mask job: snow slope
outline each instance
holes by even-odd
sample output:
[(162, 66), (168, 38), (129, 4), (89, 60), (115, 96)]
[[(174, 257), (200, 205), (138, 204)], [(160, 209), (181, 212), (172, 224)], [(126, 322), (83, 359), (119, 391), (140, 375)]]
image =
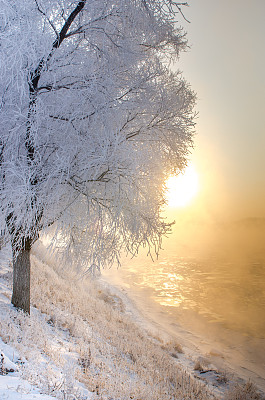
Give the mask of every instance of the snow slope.
[[(0, 366), (0, 400), (50, 400), (54, 398), (61, 400), (128, 400), (208, 400), (212, 399), (241, 400), (262, 399), (252, 387), (239, 387), (229, 391), (230, 381), (212, 366), (203, 366), (203, 360), (198, 360), (197, 355), (192, 356), (173, 340), (141, 325), (141, 316), (126, 297), (100, 280), (85, 279), (82, 281), (66, 273), (60, 264), (47, 254), (42, 246), (37, 245), (32, 255), (32, 305), (30, 317), (16, 310), (10, 305), (12, 276), (8, 250), (2, 250), (0, 256), (1, 263), (0, 276), (0, 348), (2, 356)], [(233, 397), (236, 389), (242, 393), (247, 389), (247, 397)], [(194, 370), (194, 364), (199, 361), (202, 369)]]

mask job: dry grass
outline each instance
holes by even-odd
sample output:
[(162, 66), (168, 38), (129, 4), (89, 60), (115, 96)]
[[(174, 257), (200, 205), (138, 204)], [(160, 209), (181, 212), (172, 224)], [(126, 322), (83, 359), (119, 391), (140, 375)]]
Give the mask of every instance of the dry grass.
[(183, 354), (184, 352), (182, 346), (177, 342), (173, 340), (170, 341), (165, 343), (161, 346), (162, 349), (167, 351), (170, 352), (173, 357), (175, 356), (177, 359), (177, 354)]
[[(191, 376), (178, 365), (172, 354), (182, 353), (182, 348), (177, 343), (169, 342), (162, 345), (157, 343), (126, 314), (125, 307), (120, 298), (101, 287), (97, 281), (78, 282), (68, 277), (62, 278), (54, 270), (47, 259), (43, 263), (36, 256), (32, 256), (32, 304), (37, 308), (29, 317), (4, 305), (1, 311), (4, 316), (0, 323), (0, 335), (13, 345), (27, 358), (28, 362), (23, 368), (26, 378), (39, 385), (45, 393), (54, 394), (58, 399), (83, 398), (75, 390), (75, 380), (83, 383), (93, 394), (93, 399), (134, 400), (205, 400), (215, 398), (206, 386)], [(42, 357), (42, 365), (37, 361)]]
[(236, 385), (231, 388), (226, 394), (224, 398), (224, 400), (264, 400), (264, 397), (258, 392), (256, 388), (251, 382), (248, 382), (243, 385)]
[(209, 364), (210, 364), (209, 360), (203, 357), (199, 357), (196, 361), (194, 365), (194, 370), (196, 371), (203, 372), (203, 371), (208, 369), (209, 368)]
[(202, 372), (204, 369), (200, 361), (197, 360), (194, 365), (194, 370), (197, 371)]
[(223, 384), (227, 384), (229, 381), (229, 377), (227, 372), (225, 371), (219, 370), (218, 373), (218, 375), (216, 379), (218, 383)]

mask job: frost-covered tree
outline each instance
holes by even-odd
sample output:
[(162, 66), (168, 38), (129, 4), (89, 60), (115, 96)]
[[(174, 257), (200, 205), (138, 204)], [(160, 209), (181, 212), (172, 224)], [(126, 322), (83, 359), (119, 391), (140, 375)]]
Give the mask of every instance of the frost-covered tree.
[(169, 173), (177, 173), (185, 166), (192, 140), (194, 95), (180, 74), (171, 72), (169, 64), (186, 46), (185, 34), (175, 24), (176, 14), (181, 12), (181, 4), (169, 0), (0, 0), (0, 161), (1, 171), (0, 194), (0, 228), (12, 246), (14, 274), (12, 303), (26, 312), (30, 312), (30, 250), (40, 233), (52, 229), (53, 243), (78, 263), (93, 267), (103, 267), (118, 259), (122, 248), (135, 255), (140, 245), (159, 249), (162, 237), (170, 228), (160, 216), (161, 207), (164, 203), (164, 182)]

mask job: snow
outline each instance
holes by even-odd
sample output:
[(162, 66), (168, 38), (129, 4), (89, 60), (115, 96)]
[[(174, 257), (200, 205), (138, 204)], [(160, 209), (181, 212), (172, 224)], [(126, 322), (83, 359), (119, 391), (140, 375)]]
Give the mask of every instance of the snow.
[(3, 400), (51, 400), (55, 399), (40, 392), (36, 387), (32, 385), (24, 379), (19, 376), (19, 363), (25, 363), (26, 361), (24, 357), (20, 357), (19, 353), (17, 352), (15, 348), (3, 342), (3, 341), (0, 337), (0, 399)]
[[(0, 400), (51, 400), (55, 398), (59, 400), (123, 400), (131, 398), (141, 398), (151, 400), (183, 400), (181, 399), (198, 400), (222, 399), (231, 385), (231, 377), (210, 364), (194, 350), (181, 345), (155, 325), (146, 319), (122, 289), (113, 286), (103, 278), (81, 282), (74, 279), (64, 279), (60, 277), (60, 268), (53, 257), (43, 250), (43, 246), (39, 245), (34, 248), (32, 256), (32, 304), (30, 317), (16, 311), (10, 303), (11, 293), (11, 269), (7, 253), (0, 252), (1, 267), (0, 272), (0, 348), (1, 357), (0, 370)], [(194, 370), (194, 365), (199, 362), (202, 370)]]
[(14, 375), (8, 374), (8, 375), (0, 377), (0, 396), (1, 400), (54, 400), (54, 397), (49, 396), (41, 393), (38, 389), (31, 385), (26, 381)]
[[(68, 378), (73, 396), (69, 395), (66, 380), (67, 371), (61, 370), (54, 365), (52, 359), (48, 358), (42, 348), (37, 351), (34, 348), (34, 343), (27, 342), (28, 347), (24, 348), (24, 357), (11, 343), (10, 336), (15, 334), (14, 328), (9, 321), (8, 323), (10, 331), (5, 330), (5, 341), (0, 335), (0, 400), (54, 400), (54, 393), (58, 399), (75, 399), (74, 394), (79, 393), (76, 399), (87, 400), (91, 398), (90, 393), (81, 383), (77, 382), (71, 383), (71, 376)], [(0, 327), (3, 328), (5, 319), (15, 311), (13, 307), (10, 303), (11, 294), (10, 283), (10, 249), (4, 248), (0, 253), (1, 264), (0, 269)], [(72, 374), (71, 365), (77, 354), (70, 353), (63, 337), (57, 337), (52, 349), (55, 356), (59, 350), (64, 355), (66, 368), (69, 368), (70, 374)], [(35, 328), (38, 319), (42, 320), (40, 313), (35, 309), (31, 310), (35, 320)], [(33, 363), (28, 356), (32, 350), (34, 353), (35, 359)], [(18, 319), (17, 323), (20, 324), (19, 318), (24, 316), (19, 314), (12, 318)], [(46, 371), (48, 382), (44, 382), (44, 371)], [(49, 336), (41, 331), (41, 324), (37, 333)], [(46, 393), (48, 391), (54, 392), (52, 396)], [(24, 340), (18, 336), (18, 343)], [(0, 329), (2, 335), (4, 330)], [(44, 323), (43, 319), (40, 324)]]

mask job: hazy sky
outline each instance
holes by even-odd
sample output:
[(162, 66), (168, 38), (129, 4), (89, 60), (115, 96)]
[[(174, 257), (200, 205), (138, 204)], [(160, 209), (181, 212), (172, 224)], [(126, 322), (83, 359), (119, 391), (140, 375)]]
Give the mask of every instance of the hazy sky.
[(179, 18), (182, 25), (187, 32), (191, 49), (186, 53), (181, 55), (178, 66), (197, 94), (198, 98), (197, 109), (199, 113), (197, 124), (197, 135), (195, 139), (195, 149), (191, 158), (199, 174), (200, 184), (200, 193), (194, 201), (194, 209), (198, 210), (198, 205), (209, 215), (219, 218), (226, 217), (234, 219), (248, 217), (265, 217), (265, 24), (265, 0), (189, 0), (190, 7), (182, 9), (191, 23), (189, 24)]

